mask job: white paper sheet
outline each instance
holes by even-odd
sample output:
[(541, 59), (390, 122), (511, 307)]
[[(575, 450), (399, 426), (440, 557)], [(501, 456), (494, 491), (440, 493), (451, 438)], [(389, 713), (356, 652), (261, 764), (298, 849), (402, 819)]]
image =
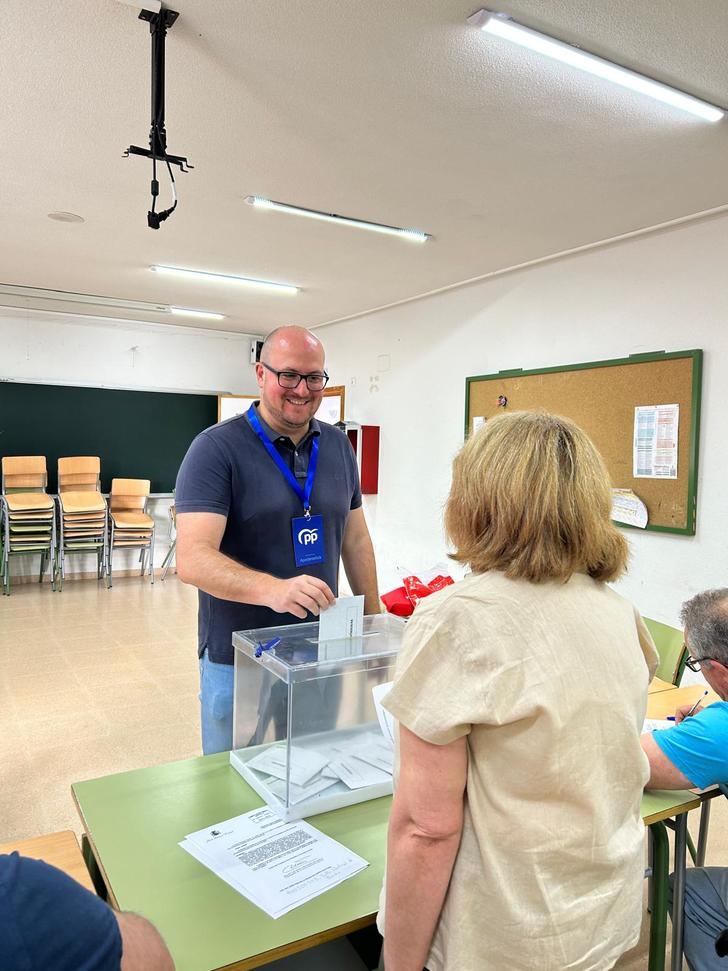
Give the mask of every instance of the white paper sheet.
[(372, 694), (376, 712), (382, 733), (384, 739), (394, 748), (395, 726), (395, 720), (391, 713), (383, 707), (382, 702), (392, 687), (394, 682), (388, 682), (372, 687)]
[[(327, 765), (328, 757), (310, 749), (305, 749), (298, 746), (290, 746), (290, 782), (297, 786), (304, 786)], [(247, 766), (261, 773), (266, 773), (279, 779), (286, 780), (286, 764), (287, 754), (285, 745), (275, 745), (268, 748), (247, 762)]]
[(674, 727), (676, 723), (674, 720), (658, 719), (645, 719), (642, 730), (642, 734), (644, 734), (656, 730), (661, 730)]
[(284, 823), (269, 808), (264, 807), (188, 835), (179, 845), (253, 903), (274, 918), (279, 917), (329, 889), (368, 866), (368, 862), (303, 821)]
[(472, 431), (474, 435), (477, 431), (485, 425), (486, 418), (481, 416), (474, 416), (472, 420)]
[(347, 756), (339, 760), (332, 760), (329, 767), (336, 773), (349, 789), (354, 790), (391, 781), (392, 772), (385, 772), (353, 756)]
[(652, 406), (639, 406), (635, 408), (633, 447), (633, 477), (638, 478), (677, 479), (678, 458), (679, 404), (665, 404)]
[[(290, 805), (295, 805), (324, 791), (337, 783), (340, 779), (336, 774), (326, 775), (322, 774), (311, 779), (305, 786), (298, 786), (291, 784), (289, 788), (289, 799)], [(268, 790), (285, 804), (286, 794), (286, 785), (284, 780), (274, 779), (266, 783)]]
[(648, 520), (647, 508), (640, 498), (631, 490), (625, 489), (612, 489), (612, 506), (611, 517), (614, 521), (642, 528), (646, 527)]
[[(319, 619), (319, 659), (325, 659), (326, 642), (361, 637), (363, 633), (364, 595), (338, 598), (334, 604), (321, 612)], [(321, 648), (325, 652), (322, 658)]]

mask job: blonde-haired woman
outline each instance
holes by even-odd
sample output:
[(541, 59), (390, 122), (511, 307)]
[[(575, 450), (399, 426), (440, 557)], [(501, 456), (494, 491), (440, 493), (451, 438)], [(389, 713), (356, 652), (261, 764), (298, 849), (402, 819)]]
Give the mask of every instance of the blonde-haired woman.
[(611, 968), (622, 953), (637, 942), (641, 918), (644, 834), (639, 801), (649, 771), (639, 743), (649, 683), (658, 661), (654, 646), (635, 608), (606, 585), (625, 571), (628, 546), (610, 520), (611, 494), (607, 471), (591, 440), (572, 422), (549, 414), (521, 412), (494, 417), (468, 441), (455, 460), (444, 522), (457, 560), (470, 565), (472, 575), (421, 603), (407, 629), (394, 684), (384, 704), (400, 722), (398, 779), (389, 828), (386, 888), (379, 920), (387, 971), (531, 971), (594, 971)]

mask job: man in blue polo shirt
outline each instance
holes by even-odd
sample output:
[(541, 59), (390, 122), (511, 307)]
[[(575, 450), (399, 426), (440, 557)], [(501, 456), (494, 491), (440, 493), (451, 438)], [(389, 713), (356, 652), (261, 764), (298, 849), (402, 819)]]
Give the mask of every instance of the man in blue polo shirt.
[[(642, 746), (650, 762), (649, 789), (666, 789), (705, 788), (716, 783), (728, 783), (728, 634), (728, 588), (705, 591), (697, 595), (683, 605), (681, 616), (685, 633), (685, 642), (691, 655), (687, 664), (693, 671), (700, 671), (721, 700), (704, 708), (700, 706), (689, 716), (691, 705), (683, 705), (675, 714), (676, 727), (642, 735)], [(715, 940), (728, 926), (728, 867), (708, 867), (688, 870), (685, 895), (685, 956), (692, 971), (704, 971), (728, 965), (728, 960), (718, 959), (715, 948)]]
[(310, 331), (294, 326), (277, 329), (266, 338), (255, 370), (261, 398), (246, 413), (207, 429), (195, 438), (179, 470), (176, 493), (177, 529), (177, 570), (182, 580), (199, 588), (198, 651), (200, 657), (202, 742), (205, 755), (232, 747), (233, 652), (232, 631), (296, 623), (317, 616), (336, 600), (340, 557), (353, 593), (365, 595), (365, 613), (380, 612), (374, 552), (364, 516), (355, 455), (344, 433), (314, 418), (327, 382), (322, 344)]
[(60, 870), (41, 861), (13, 854), (0, 855), (0, 970), (5, 971), (148, 971), (174, 971), (174, 964), (165, 944), (153, 925), (139, 915), (115, 912), (98, 897)]

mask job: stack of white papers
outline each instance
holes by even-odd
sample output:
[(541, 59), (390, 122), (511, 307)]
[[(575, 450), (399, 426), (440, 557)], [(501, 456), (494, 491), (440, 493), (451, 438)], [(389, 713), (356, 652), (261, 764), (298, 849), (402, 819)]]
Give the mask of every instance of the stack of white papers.
[[(393, 770), (393, 751), (391, 746), (379, 733), (368, 732), (338, 739), (327, 746), (325, 754), (316, 749), (294, 745), (290, 747), (289, 790), (289, 804), (294, 805), (343, 782), (350, 791), (391, 782)], [(247, 762), (246, 767), (260, 774), (265, 785), (278, 799), (285, 803), (286, 747), (285, 743), (270, 746)]]
[(179, 845), (186, 851), (272, 918), (278, 918), (335, 886), (367, 867), (368, 862), (303, 821), (283, 823), (270, 808), (263, 807), (188, 835)]

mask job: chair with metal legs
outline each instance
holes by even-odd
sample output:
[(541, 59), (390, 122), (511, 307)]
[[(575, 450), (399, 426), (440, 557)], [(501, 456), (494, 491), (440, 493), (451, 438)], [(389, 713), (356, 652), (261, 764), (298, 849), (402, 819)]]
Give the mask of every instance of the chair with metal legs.
[(59, 457), (58, 464), (58, 552), (56, 564), (57, 580), (62, 591), (65, 577), (65, 560), (67, 555), (79, 553), (97, 555), (97, 578), (101, 578), (106, 571), (108, 510), (106, 501), (100, 491), (100, 458), (95, 456)]
[(9, 595), (11, 587), (10, 560), (12, 556), (40, 555), (39, 582), (42, 582), (46, 567), (50, 565), (52, 587), (55, 591), (55, 570), (56, 540), (53, 497), (46, 495), (47, 479), (46, 460), (44, 456), (3, 456), (2, 461), (2, 493), (0, 497), (0, 577), (4, 595)]
[(111, 588), (113, 579), (113, 552), (118, 549), (139, 549), (140, 573), (143, 576), (147, 568), (147, 556), (151, 583), (154, 584), (154, 558), (155, 524), (153, 519), (145, 512), (151, 484), (150, 480), (132, 479), (113, 479), (109, 500), (110, 504), (109, 539), (107, 567), (107, 587)]

